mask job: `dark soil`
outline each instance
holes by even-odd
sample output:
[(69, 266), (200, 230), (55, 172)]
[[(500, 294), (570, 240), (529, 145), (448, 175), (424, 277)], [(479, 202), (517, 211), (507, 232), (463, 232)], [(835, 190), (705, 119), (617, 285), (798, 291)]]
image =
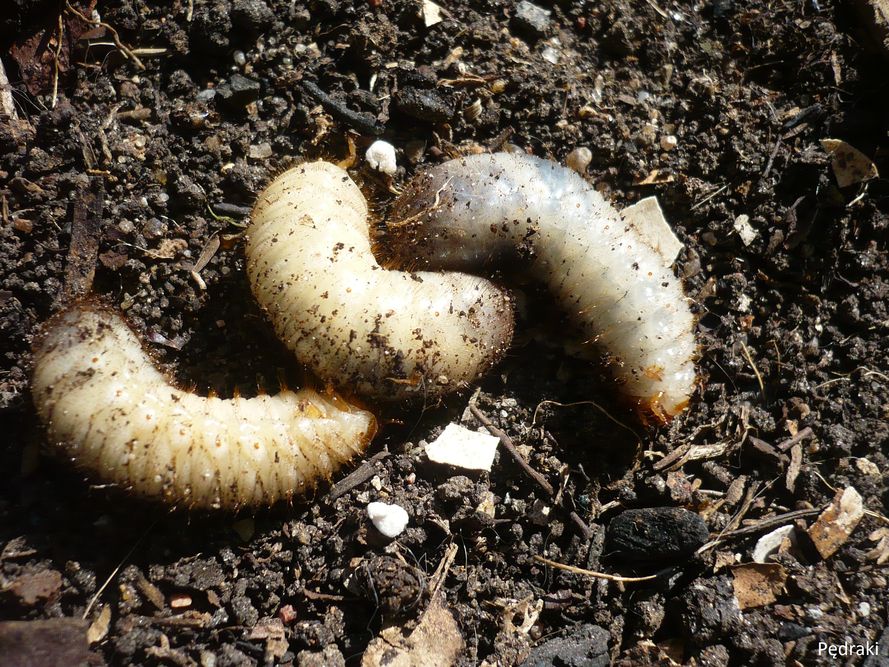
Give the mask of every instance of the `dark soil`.
[[(0, 453), (0, 621), (85, 617), (99, 635), (91, 651), (109, 664), (357, 664), (370, 640), (389, 624), (412, 629), (429, 601), (422, 591), (451, 543), (460, 547), (442, 590), (466, 641), (461, 664), (519, 665), (534, 647), (531, 664), (550, 664), (568, 646), (589, 647), (587, 663), (740, 665), (837, 664), (819, 646), (879, 640), (889, 619), (885, 545), (874, 532), (885, 526), (889, 432), (889, 184), (884, 178), (839, 189), (820, 139), (837, 137), (860, 149), (889, 175), (889, 87), (885, 61), (863, 50), (858, 17), (830, 0), (547, 3), (550, 16), (520, 16), (513, 3), (447, 0), (445, 20), (427, 29), (416, 1), (197, 0), (193, 1), (108, 0), (97, 11), (144, 67), (116, 47), (110, 33), (65, 13), (59, 42), (58, 2), (15, 1), (0, 24), (4, 60), (20, 120), (0, 119), (0, 417), (5, 435)], [(472, 477), (429, 467), (420, 447), (453, 420), (477, 428), (464, 394), (436, 406), (391, 406), (370, 455), (383, 451), (357, 486), (251, 516), (202, 515), (136, 503), (116, 489), (89, 486), (71, 466), (48, 455), (28, 394), (29, 347), (42, 321), (95, 270), (93, 289), (125, 312), (170, 371), (204, 391), (274, 391), (279, 374), (300, 375), (251, 300), (238, 235), (255, 196), (274, 175), (301, 158), (346, 159), (353, 141), (359, 154), (354, 173), (381, 214), (393, 196), (359, 157), (377, 133), (399, 148), (400, 184), (419, 166), (471, 151), (517, 148), (561, 162), (577, 146), (593, 150), (587, 177), (621, 206), (655, 194), (685, 247), (677, 267), (699, 312), (701, 388), (687, 411), (667, 427), (645, 426), (612, 399), (604, 370), (568, 358), (532, 297), (514, 349), (477, 396), (477, 407), (510, 436), (559, 494), (553, 501), (502, 449), (490, 473)], [(649, 561), (614, 555), (605, 528), (626, 509), (668, 508), (693, 511), (719, 543), (689, 556), (653, 538)], [(798, 545), (777, 556), (784, 575), (773, 600), (740, 611), (733, 563), (747, 563), (760, 535), (795, 522)], [(838, 489), (855, 487), (870, 512), (835, 554), (823, 560), (805, 532)], [(390, 544), (369, 524), (363, 508), (377, 498), (400, 503), (412, 517), (408, 529)], [(550, 568), (534, 556), (588, 569), (655, 580), (624, 584)], [(70, 655), (69, 636), (34, 623), (30, 641)], [(715, 445), (708, 456), (666, 467), (657, 462), (687, 445)], [(223, 243), (195, 282), (189, 269), (215, 233)], [(734, 228), (743, 215), (757, 234), (747, 245)], [(730, 532), (797, 509), (794, 517), (738, 533)], [(808, 426), (812, 435), (783, 450), (777, 446)], [(588, 402), (594, 400), (639, 436), (621, 428)], [(666, 153), (659, 144), (663, 135), (676, 135), (679, 145)], [(540, 611), (524, 631), (520, 609)], [(587, 402), (563, 409), (541, 401)], [(493, 499), (494, 517), (476, 509)], [(56, 45), (60, 70), (53, 96)]]

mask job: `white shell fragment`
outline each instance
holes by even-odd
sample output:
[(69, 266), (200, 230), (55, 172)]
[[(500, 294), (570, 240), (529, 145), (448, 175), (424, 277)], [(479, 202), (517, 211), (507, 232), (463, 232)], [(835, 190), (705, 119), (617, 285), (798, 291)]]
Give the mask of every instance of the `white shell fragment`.
[(425, 452), (432, 462), (473, 470), (490, 471), (499, 441), (497, 437), (473, 431), (453, 423), (448, 425), (439, 437), (425, 446)]
[(674, 263), (683, 246), (666, 220), (656, 197), (647, 197), (621, 211), (621, 216), (624, 221), (634, 227), (644, 242), (657, 252), (661, 258), (664, 267), (669, 267)]
[(367, 505), (367, 514), (374, 526), (380, 533), (389, 538), (395, 538), (403, 532), (408, 523), (409, 519), (408, 515), (404, 508), (396, 504), (389, 504), (381, 502), (372, 502)]
[(423, 0), (422, 7), (422, 14), (425, 27), (429, 28), (439, 23), (443, 20), (442, 13), (442, 8), (434, 2), (430, 0)]
[(368, 149), (365, 156), (367, 161), (373, 169), (390, 176), (395, 174), (397, 167), (395, 148), (392, 144), (382, 140), (376, 140)]
[(754, 241), (758, 234), (755, 228), (750, 224), (748, 215), (742, 214), (737, 217), (734, 221), (733, 226), (745, 246), (749, 246)]
[(795, 527), (791, 524), (778, 528), (766, 534), (758, 540), (753, 550), (752, 559), (754, 563), (766, 563), (766, 559), (771, 555), (778, 552), (785, 540), (795, 543)]

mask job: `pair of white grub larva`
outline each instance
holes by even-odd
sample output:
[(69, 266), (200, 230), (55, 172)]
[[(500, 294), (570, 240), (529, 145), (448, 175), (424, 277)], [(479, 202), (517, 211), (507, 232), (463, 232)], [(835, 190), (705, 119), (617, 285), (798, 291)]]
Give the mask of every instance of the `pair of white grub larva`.
[(184, 507), (232, 509), (270, 505), (311, 489), (365, 449), (376, 430), (374, 416), (332, 395), (326, 396), (309, 389), (245, 398), (204, 397), (178, 388), (158, 370), (122, 317), (106, 307), (80, 301), (49, 320), (35, 347), (32, 395), (49, 439), (91, 477), (141, 496)]
[(488, 281), (473, 275), (520, 256), (530, 258), (531, 271), (542, 281), (581, 329), (583, 338), (606, 352), (622, 391), (643, 412), (665, 420), (684, 409), (694, 388), (694, 320), (680, 283), (654, 247), (579, 175), (557, 164), (527, 155), (497, 154), (450, 160), (417, 176), (394, 203), (383, 253), (398, 265), (432, 270), (407, 272), (382, 269), (372, 252), (366, 200), (344, 170), (325, 162), (308, 163), (284, 173), (261, 195), (254, 210), (247, 245), (247, 271), (256, 298), (268, 314), (280, 338), (322, 379), (377, 400), (441, 394), (473, 382), (500, 358), (510, 343), (513, 323), (508, 296)]

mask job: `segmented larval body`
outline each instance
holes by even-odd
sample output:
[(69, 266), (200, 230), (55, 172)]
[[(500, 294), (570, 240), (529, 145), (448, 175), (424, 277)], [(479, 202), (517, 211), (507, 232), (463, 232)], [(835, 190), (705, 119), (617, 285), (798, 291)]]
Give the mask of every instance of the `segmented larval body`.
[(387, 240), (394, 261), (426, 269), (476, 271), (494, 266), (508, 258), (525, 257), (533, 274), (546, 285), (567, 314), (582, 328), (583, 336), (604, 349), (623, 392), (645, 410), (665, 419), (685, 408), (695, 384), (695, 357), (694, 319), (680, 282), (657, 254), (602, 196), (574, 171), (526, 154), (474, 155), (453, 160), (420, 172), (394, 204)]
[(366, 199), (345, 171), (330, 163), (314, 162), (290, 170), (277, 177), (259, 197), (248, 232), (246, 266), (254, 295), (268, 315), (280, 339), (319, 377), (347, 390), (376, 399), (431, 397), (469, 385), (492, 367), (506, 351), (511, 340), (513, 321), (511, 303), (507, 294), (485, 279), (467, 274), (392, 271), (381, 268), (372, 254)]
[(313, 488), (364, 449), (375, 433), (375, 417), (335, 397), (325, 397), (312, 390), (282, 391), (276, 395), (226, 399), (205, 397), (177, 388), (155, 367), (131, 329), (118, 314), (90, 304), (78, 304), (51, 319), (35, 349), (32, 392), (37, 411), (47, 429), (49, 439), (94, 478), (129, 490), (138, 495), (188, 507), (232, 509), (247, 506), (269, 505)]

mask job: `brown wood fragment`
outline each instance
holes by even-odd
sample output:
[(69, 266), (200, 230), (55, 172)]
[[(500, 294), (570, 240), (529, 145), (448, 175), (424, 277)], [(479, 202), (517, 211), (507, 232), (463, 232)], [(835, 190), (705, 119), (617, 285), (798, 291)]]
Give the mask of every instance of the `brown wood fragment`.
[(94, 278), (99, 246), (101, 238), (102, 214), (104, 202), (104, 183), (100, 178), (92, 177), (88, 189), (83, 190), (75, 202), (73, 216), (65, 284), (63, 295), (69, 299), (86, 295), (91, 291)]
[(788, 491), (792, 493), (795, 491), (795, 483), (801, 469), (802, 457), (802, 447), (799, 443), (792, 446), (791, 450), (790, 463), (787, 469), (785, 480), (785, 485)]

